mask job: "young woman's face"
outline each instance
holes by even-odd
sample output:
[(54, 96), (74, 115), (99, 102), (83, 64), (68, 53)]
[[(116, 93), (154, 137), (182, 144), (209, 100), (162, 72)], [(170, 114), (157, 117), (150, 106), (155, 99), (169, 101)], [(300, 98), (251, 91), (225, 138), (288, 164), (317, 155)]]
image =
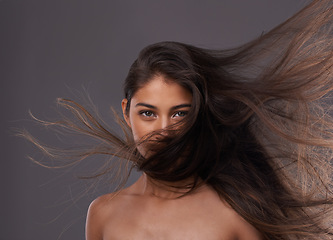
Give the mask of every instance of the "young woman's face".
[[(146, 135), (156, 130), (160, 130), (164, 129), (170, 125), (176, 123), (184, 118), (191, 107), (192, 95), (190, 91), (176, 83), (172, 81), (167, 81), (162, 75), (157, 75), (135, 93), (131, 100), (129, 112), (126, 114), (126, 109), (127, 99), (123, 99), (122, 103), (122, 107), (125, 120), (132, 130), (133, 136), (136, 142), (140, 141)], [(146, 151), (141, 147), (137, 148), (144, 157)]]

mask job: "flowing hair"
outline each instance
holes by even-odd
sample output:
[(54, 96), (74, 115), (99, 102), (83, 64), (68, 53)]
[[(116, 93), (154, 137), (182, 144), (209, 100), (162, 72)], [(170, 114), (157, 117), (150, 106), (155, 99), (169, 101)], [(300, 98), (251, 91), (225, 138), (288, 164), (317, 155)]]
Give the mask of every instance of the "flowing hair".
[[(153, 138), (159, 131), (149, 134), (144, 140), (135, 143), (126, 123), (115, 115), (125, 134), (125, 139), (119, 137), (111, 132), (100, 119), (90, 113), (81, 105), (71, 100), (59, 99), (59, 103), (73, 113), (77, 120), (66, 118), (56, 122), (39, 121), (43, 124), (60, 127), (90, 136), (101, 142), (87, 151), (72, 152), (56, 151), (41, 144), (27, 132), (22, 134), (38, 146), (42, 151), (51, 156), (74, 154), (80, 162), (88, 156), (100, 154), (118, 158), (145, 173), (153, 179), (171, 183), (178, 182), (185, 179), (194, 178), (192, 184), (184, 186), (189, 192), (194, 190), (202, 183), (210, 185), (235, 211), (258, 230), (265, 239), (275, 240), (300, 239), (332, 239), (332, 206), (333, 202), (332, 185), (333, 121), (332, 117), (333, 69), (333, 2), (328, 0), (318, 0), (311, 3), (295, 15), (269, 32), (242, 46), (228, 50), (215, 50), (205, 49), (178, 42), (161, 42), (148, 46), (142, 50), (130, 69), (124, 85), (125, 98), (128, 102), (125, 113), (129, 111), (131, 99), (135, 93), (155, 76), (160, 75), (188, 89), (193, 94), (190, 112), (180, 124), (176, 131), (171, 127), (167, 129), (170, 133), (162, 138)], [(137, 144), (149, 144), (152, 154), (145, 158), (136, 150)], [(115, 168), (107, 165), (97, 176), (110, 173)]]

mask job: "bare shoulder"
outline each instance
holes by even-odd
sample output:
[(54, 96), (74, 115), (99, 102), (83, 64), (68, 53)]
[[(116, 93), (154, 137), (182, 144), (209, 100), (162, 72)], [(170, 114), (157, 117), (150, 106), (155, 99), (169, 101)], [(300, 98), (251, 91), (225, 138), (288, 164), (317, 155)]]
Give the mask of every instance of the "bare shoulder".
[(208, 188), (208, 189), (200, 200), (201, 205), (203, 210), (207, 215), (208, 219), (204, 219), (208, 223), (212, 218), (214, 222), (218, 223), (216, 227), (219, 231), (220, 235), (220, 239), (227, 239), (250, 240), (263, 240), (262, 236), (258, 230), (241, 216), (225, 201), (219, 197), (217, 193), (213, 190)]
[(111, 193), (99, 197), (93, 201), (91, 203), (88, 209), (88, 211), (86, 221), (86, 240), (99, 240), (103, 239), (103, 235), (105, 224), (104, 226), (105, 221), (112, 212), (115, 207), (113, 203), (114, 199), (117, 194), (118, 193)]
[(223, 213), (224, 220), (227, 220), (229, 227), (229, 229), (233, 232), (233, 236), (235, 236), (235, 239), (242, 240), (262, 240), (263, 238), (261, 233), (252, 225), (248, 222), (242, 217), (233, 209), (227, 204), (223, 202), (224, 207), (224, 215)]
[(117, 198), (115, 198), (119, 193), (117, 192), (115, 193), (111, 193), (100, 196), (91, 202), (88, 212), (91, 211), (98, 211), (102, 208), (106, 207), (110, 207), (110, 204), (116, 200), (113, 200)]
[(117, 192), (106, 194), (99, 197), (94, 200), (90, 205), (88, 209), (87, 217), (86, 222), (86, 240), (102, 240), (109, 230), (114, 227), (118, 219), (123, 216), (126, 211), (133, 205), (133, 201), (132, 196), (135, 195), (135, 190), (133, 193), (133, 189), (135, 189), (135, 183), (131, 186), (123, 189)]
[(262, 234), (252, 225), (245, 220), (239, 215), (235, 212), (235, 216), (233, 220), (234, 224), (235, 228), (236, 226), (236, 231), (235, 233), (237, 237), (237, 239), (242, 240), (262, 240), (263, 238)]

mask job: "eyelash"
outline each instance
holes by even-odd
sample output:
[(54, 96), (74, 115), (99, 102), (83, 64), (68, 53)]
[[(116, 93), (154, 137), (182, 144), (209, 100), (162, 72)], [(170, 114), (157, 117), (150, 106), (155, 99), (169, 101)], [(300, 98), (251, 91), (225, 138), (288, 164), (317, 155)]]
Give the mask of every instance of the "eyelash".
[(181, 117), (185, 117), (188, 113), (188, 111), (179, 111), (175, 112), (172, 116), (176, 116), (174, 115), (181, 113), (180, 115), (184, 115), (182, 116), (178, 116)]
[[(148, 110), (142, 110), (144, 111), (140, 111), (139, 114), (140, 115), (141, 115), (147, 118), (154, 117), (152, 116), (156, 114), (152, 111)], [(185, 117), (188, 113), (188, 111), (179, 111), (175, 112), (173, 115), (172, 113), (172, 117), (176, 117), (174, 116), (178, 114), (179, 116), (180, 117)]]
[[(140, 111), (139, 114), (145, 117), (153, 117), (151, 116), (147, 116), (149, 115), (153, 115), (155, 114), (151, 111), (147, 110), (142, 110), (144, 111)], [(147, 114), (148, 113), (150, 114)]]

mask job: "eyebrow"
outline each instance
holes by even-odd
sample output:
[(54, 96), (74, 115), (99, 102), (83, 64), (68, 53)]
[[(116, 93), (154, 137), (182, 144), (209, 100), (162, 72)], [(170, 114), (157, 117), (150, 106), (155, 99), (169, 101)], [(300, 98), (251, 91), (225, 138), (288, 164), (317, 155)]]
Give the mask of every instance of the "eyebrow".
[(191, 104), (182, 104), (175, 106), (170, 109), (175, 110), (180, 108), (191, 107)]
[(157, 109), (157, 107), (149, 104), (143, 103), (137, 103), (135, 106), (135, 107), (142, 106), (153, 109)]
[[(157, 107), (150, 104), (144, 103), (137, 103), (135, 106), (135, 107), (142, 106), (153, 109), (157, 109)], [(181, 108), (187, 107), (191, 107), (191, 104), (181, 104), (179, 105), (174, 106), (170, 109), (173, 110), (175, 110)]]

